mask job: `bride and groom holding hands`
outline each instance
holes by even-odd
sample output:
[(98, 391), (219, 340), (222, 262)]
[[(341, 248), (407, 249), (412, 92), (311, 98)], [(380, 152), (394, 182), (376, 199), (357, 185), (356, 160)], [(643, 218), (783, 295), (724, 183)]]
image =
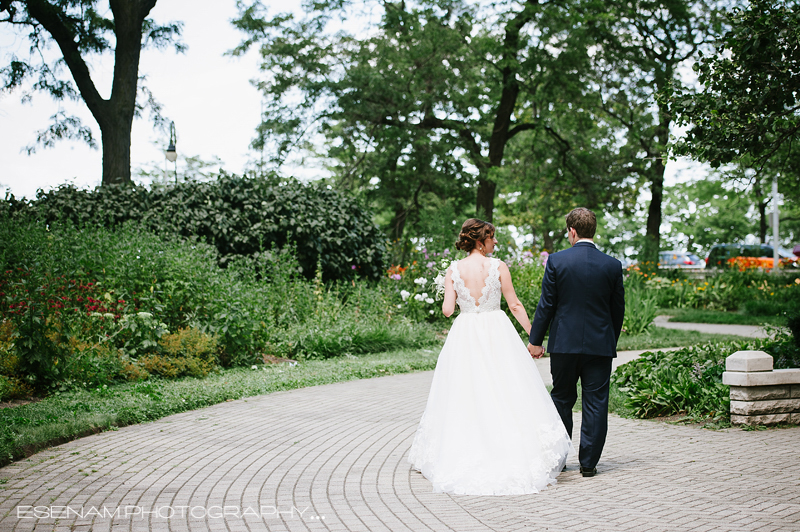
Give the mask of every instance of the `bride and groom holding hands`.
[[(577, 380), (582, 382), (582, 418), (579, 451), (580, 473), (585, 477), (593, 477), (606, 439), (610, 374), (623, 321), (625, 304), (621, 262), (599, 251), (592, 240), (596, 230), (596, 216), (588, 209), (578, 207), (565, 216), (570, 248), (549, 256), (545, 270), (541, 295), (532, 324), (514, 290), (508, 267), (498, 259), (488, 257), (496, 245), (494, 225), (472, 218), (463, 224), (456, 247), (469, 254), (463, 260), (451, 262), (445, 277), (445, 294), (442, 310), (447, 317), (454, 313), (457, 304), (460, 309), (439, 356), (425, 410), (418, 427), (408, 461), (430, 481), (435, 492), (475, 495), (513, 495), (535, 493), (554, 483), (572, 451), (572, 409), (577, 399)], [(534, 360), (544, 355), (543, 342), (547, 329), (553, 387), (549, 397)], [(527, 349), (500, 305), (501, 295), (506, 298), (510, 312), (530, 336)]]

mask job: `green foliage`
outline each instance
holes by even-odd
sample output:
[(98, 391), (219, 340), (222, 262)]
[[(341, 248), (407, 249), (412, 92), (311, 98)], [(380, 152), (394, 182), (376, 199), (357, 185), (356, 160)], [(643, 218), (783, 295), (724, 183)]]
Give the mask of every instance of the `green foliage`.
[[(376, 285), (362, 279), (345, 282), (324, 282), (321, 268), (311, 282), (299, 275), (300, 267), (290, 249), (265, 251), (251, 257), (234, 257), (221, 269), (216, 250), (207, 244), (175, 238), (160, 238), (137, 225), (125, 224), (113, 230), (91, 225), (77, 231), (69, 224), (52, 223), (47, 230), (38, 223), (18, 218), (15, 223), (0, 224), (0, 315), (3, 325), (0, 345), (14, 369), (0, 373), (12, 378), (23, 378), (42, 392), (67, 387), (95, 387), (121, 380), (138, 380), (154, 374), (170, 377), (207, 374), (217, 364), (236, 366), (258, 364), (265, 355), (310, 359), (429, 344), (434, 339), (433, 330), (398, 313), (395, 300), (400, 300), (390, 279)], [(220, 349), (212, 357), (199, 353), (200, 339), (213, 337)], [(198, 337), (191, 348), (187, 330)]]
[(670, 234), (665, 235), (665, 244), (675, 249), (685, 249), (699, 253), (707, 252), (712, 246), (719, 243), (740, 241), (744, 235), (757, 232), (756, 225), (752, 219), (748, 218), (748, 212), (755, 199), (752, 194), (748, 194), (739, 183), (733, 184), (720, 179), (706, 178), (678, 184), (666, 189), (664, 216), (671, 226)]
[(725, 367), (725, 358), (736, 351), (749, 348), (746, 342), (737, 344), (709, 344), (683, 348), (677, 351), (645, 353), (635, 360), (618, 367), (612, 376), (612, 381), (626, 397), (625, 406), (632, 409), (635, 415), (642, 418), (680, 414), (686, 414), (698, 417), (729, 418), (729, 387), (722, 384), (721, 377)]
[(752, 270), (726, 270), (722, 273), (706, 275), (704, 279), (670, 278), (634, 273), (629, 275), (625, 285), (647, 289), (656, 299), (657, 306), (663, 308), (699, 308), (711, 310), (734, 311), (744, 308), (746, 313), (752, 315), (778, 315), (793, 307), (794, 302), (800, 298), (800, 282), (796, 281), (798, 274), (791, 272), (778, 276)]
[[(270, 15), (260, 0), (240, 4), (240, 16), (233, 24), (247, 35), (235, 55), (257, 46), (262, 56), (262, 88), (268, 109), (258, 130), (257, 147), (276, 145), (275, 160), (282, 161), (290, 148), (303, 147), (306, 136), (313, 130), (329, 138), (327, 154), (336, 159), (336, 181), (363, 192), (386, 218), (386, 228), (393, 240), (401, 238), (406, 223), (417, 226), (430, 211), (442, 206), (459, 215), (471, 196), (482, 218), (492, 219), (497, 176), (504, 159), (504, 148), (515, 135), (530, 130), (557, 132), (551, 118), (567, 112), (566, 91), (572, 96), (581, 94), (585, 85), (580, 75), (587, 61), (586, 44), (581, 38), (583, 27), (570, 17), (572, 5), (542, 3), (477, 5), (462, 1), (421, 0), (402, 4), (367, 2), (367, 6), (325, 1), (305, 4), (302, 16)], [(363, 38), (330, 23), (355, 14), (373, 9), (379, 16)], [(577, 145), (570, 158), (580, 158)], [(559, 109), (549, 109), (557, 101)]]
[(640, 289), (627, 290), (625, 296), (625, 312), (623, 326), (623, 331), (629, 335), (636, 335), (644, 333), (652, 326), (653, 321), (657, 315), (658, 308), (656, 298), (651, 295), (644, 290)]
[(665, 328), (653, 326), (646, 332), (639, 335), (621, 335), (617, 345), (617, 351), (632, 350), (649, 350), (663, 348), (670, 348), (713, 343), (740, 341), (742, 337), (737, 335), (710, 334), (697, 331)]
[(734, 8), (732, 15), (732, 27), (725, 35), (715, 53), (701, 59), (693, 65), (704, 90), (694, 94), (675, 89), (665, 94), (669, 99), (678, 123), (691, 126), (684, 140), (676, 144), (675, 151), (680, 154), (691, 154), (716, 166), (736, 160), (746, 155), (760, 167), (785, 143), (789, 146), (796, 137), (798, 128), (797, 102), (800, 95), (797, 75), (800, 70), (800, 10), (795, 3), (778, 0), (753, 0), (746, 9)]
[(39, 192), (31, 207), (36, 216), (49, 223), (68, 220), (80, 227), (98, 224), (112, 229), (128, 221), (138, 221), (159, 235), (180, 235), (213, 245), (219, 253), (223, 264), (237, 256), (257, 256), (272, 249), (294, 246), (297, 258), (306, 276), (311, 278), (318, 264), (322, 265), (325, 279), (349, 279), (357, 276), (378, 279), (384, 270), (385, 239), (357, 200), (329, 188), (322, 183), (306, 185), (292, 179), (236, 177), (222, 173), (215, 181), (182, 183), (172, 186), (154, 188), (105, 186), (92, 191), (81, 190), (69, 185), (47, 192)]

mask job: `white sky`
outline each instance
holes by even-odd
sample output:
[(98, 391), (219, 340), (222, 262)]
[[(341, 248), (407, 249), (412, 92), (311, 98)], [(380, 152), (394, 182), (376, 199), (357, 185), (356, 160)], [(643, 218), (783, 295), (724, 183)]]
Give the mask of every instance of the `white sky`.
[[(190, 0), (160, 0), (150, 15), (159, 22), (184, 21), (183, 42), (189, 46), (186, 54), (178, 54), (172, 50), (150, 50), (143, 52), (140, 64), (140, 75), (147, 75), (146, 84), (163, 106), (163, 114), (175, 122), (178, 137), (177, 150), (180, 156), (200, 156), (204, 161), (218, 156), (227, 171), (240, 174), (248, 163), (258, 159), (259, 155), (248, 148), (260, 117), (261, 97), (249, 81), (258, 75), (258, 57), (255, 50), (240, 58), (224, 57), (224, 53), (237, 45), (243, 36), (229, 23), (236, 15), (235, 0), (216, 1), (212, 7)], [(76, 141), (59, 141), (54, 148), (40, 148), (32, 155), (27, 155), (22, 148), (34, 143), (36, 132), (49, 126), (50, 117), (60, 109), (80, 117), (84, 125), (91, 127), (99, 144), (101, 135), (93, 118), (82, 102), (55, 102), (47, 95), (37, 94), (29, 104), (20, 103), (20, 92), (0, 93), (0, 196), (5, 188), (18, 197), (34, 198), (37, 189), (48, 190), (61, 184), (72, 183), (80, 187), (94, 187), (101, 183), (101, 152)], [(157, 166), (164, 168), (164, 150), (168, 142), (168, 135), (155, 129), (146, 117), (134, 121), (132, 133), (132, 168)], [(28, 41), (0, 26), (0, 61), (6, 65), (10, 53), (27, 56)], [(96, 84), (105, 97), (109, 92), (114, 58), (109, 54), (90, 65)], [(667, 184), (688, 179), (697, 173), (691, 165), (670, 163), (667, 167)], [(299, 10), (300, 0), (272, 3), (276, 11)], [(309, 177), (319, 173), (318, 165), (309, 165), (305, 168), (293, 168), (292, 172)]]
[[(184, 21), (183, 42), (189, 46), (185, 55), (171, 50), (148, 50), (143, 53), (140, 65), (140, 75), (147, 75), (146, 84), (163, 106), (163, 114), (175, 122), (177, 133), (177, 152), (183, 156), (199, 156), (206, 161), (219, 156), (228, 172), (241, 173), (247, 162), (259, 158), (249, 147), (259, 120), (261, 101), (258, 91), (248, 82), (258, 74), (257, 52), (240, 58), (223, 57), (224, 53), (239, 44), (242, 36), (229, 22), (236, 14), (235, 0), (215, 1), (213, 7), (189, 0), (160, 0), (150, 15), (158, 22)], [(36, 153), (29, 156), (21, 150), (35, 141), (36, 132), (47, 127), (50, 118), (60, 107), (79, 116), (86, 126), (90, 126), (99, 142), (99, 129), (90, 113), (81, 102), (54, 102), (48, 95), (38, 94), (29, 105), (20, 102), (20, 92), (0, 93), (0, 193), (5, 187), (17, 196), (34, 197), (37, 188), (49, 189), (70, 181), (84, 188), (100, 185), (102, 153), (82, 143), (62, 140), (53, 149), (38, 148)], [(168, 135), (154, 130), (151, 122), (145, 117), (134, 121), (132, 133), (132, 167), (159, 165), (163, 169)], [(0, 55), (5, 62), (10, 51), (24, 57), (27, 53), (27, 40), (13, 35), (5, 28), (0, 28)], [(104, 98), (109, 94), (113, 63), (110, 55), (91, 65), (93, 76)], [(281, 4), (281, 12), (291, 6)]]

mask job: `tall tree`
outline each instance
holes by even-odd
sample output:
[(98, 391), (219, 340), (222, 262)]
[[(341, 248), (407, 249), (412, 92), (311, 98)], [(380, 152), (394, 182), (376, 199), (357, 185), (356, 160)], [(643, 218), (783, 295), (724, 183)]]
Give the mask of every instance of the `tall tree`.
[[(249, 36), (233, 53), (241, 53), (258, 43), (263, 57), (261, 87), (269, 103), (255, 143), (259, 147), (275, 142), (278, 162), (311, 131), (334, 137), (346, 129), (358, 154), (349, 158), (355, 162), (379, 160), (362, 154), (399, 152), (398, 157), (384, 156), (385, 167), (373, 169), (379, 178), (412, 156), (416, 149), (413, 144), (398, 144), (393, 148), (383, 143), (384, 139), (425, 139), (422, 144), (439, 146), (433, 166), (454, 168), (460, 158), (476, 173), (475, 202), (477, 214), (492, 221), (497, 188), (496, 171), (503, 165), (507, 143), (521, 132), (539, 127), (526, 110), (535, 94), (545, 86), (557, 84), (574, 74), (586, 56), (585, 47), (569, 46), (573, 35), (565, 3), (549, 3), (536, 0), (516, 1), (479, 8), (460, 0), (428, 0), (373, 3), (382, 16), (377, 24), (361, 26), (364, 37), (331, 27), (331, 20), (349, 19), (354, 4), (346, 0), (325, 0), (305, 4), (307, 11), (302, 21), (283, 13), (269, 19), (260, 1), (244, 7), (235, 25)], [(371, 6), (358, 5), (358, 13), (372, 12)]]
[(631, 153), (628, 171), (649, 188), (651, 198), (648, 206), (645, 245), (641, 258), (655, 262), (660, 245), (660, 230), (663, 218), (662, 208), (667, 147), (673, 120), (668, 104), (656, 97), (669, 86), (681, 86), (680, 68), (696, 56), (701, 46), (710, 41), (719, 25), (718, 13), (707, 0), (605, 0), (599, 3), (591, 2), (584, 4), (587, 19), (597, 43), (597, 52), (593, 55), (598, 89), (603, 97), (602, 108), (608, 118), (623, 127)]
[[(147, 89), (139, 86), (140, 52), (145, 45), (163, 47), (173, 44), (179, 52), (183, 47), (177, 40), (181, 30), (181, 23), (172, 23), (162, 26), (147, 18), (157, 0), (108, 0), (111, 18), (104, 15), (97, 0), (0, 0), (0, 22), (27, 32), (32, 51), (27, 59), (12, 56), (8, 65), (1, 70), (3, 89), (7, 91), (25, 86), (27, 78), (34, 78), (32, 90), (44, 91), (56, 99), (82, 99), (97, 122), (101, 132), (103, 157), (102, 185), (131, 182), (130, 154), (132, 121), (147, 105), (157, 120), (159, 116), (159, 107)], [(38, 135), (38, 143), (49, 146), (59, 139), (66, 138), (83, 140), (94, 147), (96, 142), (90, 128), (83, 125), (79, 118), (58, 113), (50, 127)], [(111, 95), (105, 99), (98, 90), (87, 63), (89, 56), (113, 50), (115, 59)], [(47, 49), (53, 41), (58, 47), (61, 57), (50, 62)], [(60, 75), (62, 65), (66, 65), (72, 79), (65, 79)], [(137, 96), (140, 92), (146, 101), (137, 105)]]
[(540, 105), (531, 106), (538, 114), (535, 121), (540, 127), (521, 133), (508, 144), (506, 163), (500, 172), (501, 200), (498, 204), (498, 220), (502, 225), (507, 223), (532, 233), (534, 246), (551, 252), (566, 244), (564, 214), (581, 205), (596, 211), (602, 217), (602, 213), (624, 209), (631, 210), (638, 191), (637, 183), (629, 175), (627, 163), (631, 156), (627, 144), (616, 139), (619, 129), (606, 120), (599, 105), (599, 94), (591, 90), (590, 85), (560, 86), (552, 87), (559, 95), (542, 95)]
[(718, 43), (715, 53), (703, 57), (694, 66), (703, 90), (693, 95), (676, 86), (666, 91), (678, 124), (690, 126), (684, 138), (675, 144), (677, 154), (692, 155), (715, 166), (743, 159), (746, 165), (761, 167), (784, 147), (783, 159), (792, 160), (791, 146), (800, 138), (800, 2), (778, 0), (752, 0), (748, 9), (734, 9), (731, 28)]

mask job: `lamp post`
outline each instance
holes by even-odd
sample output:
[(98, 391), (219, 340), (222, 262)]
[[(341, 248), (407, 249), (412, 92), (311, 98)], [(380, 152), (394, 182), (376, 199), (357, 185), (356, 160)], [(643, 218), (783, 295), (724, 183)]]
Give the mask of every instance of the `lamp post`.
[(773, 268), (772, 273), (779, 274), (779, 219), (778, 196), (778, 179), (776, 175), (773, 179), (772, 189), (773, 201), (772, 221), (773, 235)]
[(177, 184), (178, 180), (177, 171), (177, 166), (176, 159), (177, 161), (176, 142), (176, 133), (174, 121), (170, 122), (170, 135), (169, 144), (165, 153), (166, 159), (170, 162), (174, 163), (175, 183)]

